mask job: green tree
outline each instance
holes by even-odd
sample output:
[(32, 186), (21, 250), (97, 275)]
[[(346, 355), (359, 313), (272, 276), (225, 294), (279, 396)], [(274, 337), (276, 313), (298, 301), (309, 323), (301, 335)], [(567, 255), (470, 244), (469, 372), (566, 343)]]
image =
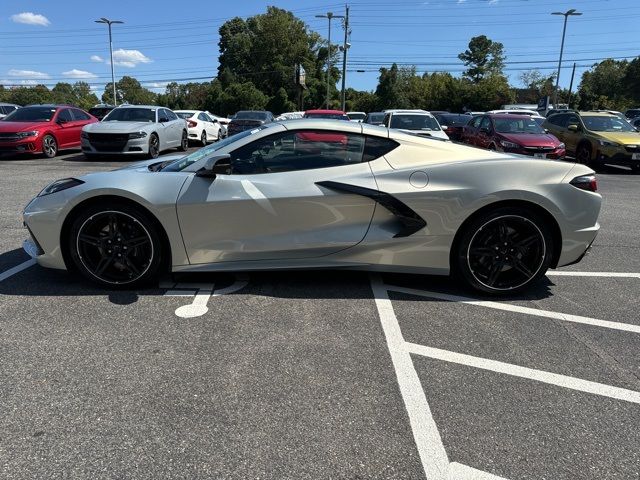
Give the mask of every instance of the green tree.
[(622, 86), (624, 91), (627, 92), (630, 102), (629, 106), (635, 106), (640, 105), (640, 57), (637, 57), (629, 62), (625, 74), (622, 79)]
[(266, 109), (270, 111), (275, 114), (280, 114), (286, 112), (294, 111), (296, 109), (296, 105), (288, 99), (287, 92), (282, 86), (275, 95), (269, 99)]
[(53, 102), (53, 97), (50, 90), (44, 85), (34, 85), (36, 86), (23, 87), (19, 87), (9, 90), (8, 102), (24, 106), (32, 104), (51, 103)]
[(580, 103), (579, 105), (581, 109), (616, 109), (621, 110), (627, 108), (632, 102), (629, 96), (630, 92), (625, 88), (627, 80), (627, 70), (629, 66), (629, 62), (625, 60), (619, 61), (611, 59), (607, 59), (594, 65), (590, 70), (583, 73), (579, 87)]
[(503, 44), (499, 42), (494, 42), (484, 35), (472, 37), (468, 45), (468, 49), (457, 56), (468, 68), (463, 74), (475, 83), (479, 83), (483, 79), (491, 75), (502, 75), (504, 65), (505, 57), (503, 53)]
[[(137, 79), (127, 76), (123, 76), (120, 80), (116, 82), (116, 89), (118, 100), (118, 104), (125, 103), (135, 105), (154, 104), (156, 101), (156, 94), (143, 87)], [(110, 82), (105, 86), (105, 90), (102, 96), (102, 102), (113, 104), (113, 90), (112, 83)]]
[(256, 88), (254, 84), (249, 81), (244, 83), (235, 83), (224, 89), (219, 97), (214, 104), (214, 111), (219, 114), (228, 115), (236, 112), (240, 110), (261, 110), (265, 109), (269, 99), (266, 95)]
[(72, 87), (75, 99), (75, 104), (81, 108), (87, 110), (99, 102), (98, 97), (92, 92), (91, 88), (88, 83), (79, 81), (75, 83)]
[(408, 76), (406, 71), (401, 72), (396, 63), (393, 63), (389, 69), (382, 67), (380, 70), (379, 82), (375, 93), (379, 100), (378, 109), (402, 108), (410, 108), (411, 106), (407, 97), (403, 84), (406, 88)]

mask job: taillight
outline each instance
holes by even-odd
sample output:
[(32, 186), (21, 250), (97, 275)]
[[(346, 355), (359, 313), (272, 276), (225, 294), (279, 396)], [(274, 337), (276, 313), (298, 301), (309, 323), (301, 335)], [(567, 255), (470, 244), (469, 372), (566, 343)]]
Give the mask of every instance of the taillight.
[(188, 128), (195, 128), (197, 126), (197, 122), (196, 122), (192, 120), (188, 120)]
[(593, 175), (585, 175), (576, 177), (572, 180), (571, 180), (570, 184), (577, 188), (593, 192), (597, 192), (597, 181), (596, 176), (592, 174)]

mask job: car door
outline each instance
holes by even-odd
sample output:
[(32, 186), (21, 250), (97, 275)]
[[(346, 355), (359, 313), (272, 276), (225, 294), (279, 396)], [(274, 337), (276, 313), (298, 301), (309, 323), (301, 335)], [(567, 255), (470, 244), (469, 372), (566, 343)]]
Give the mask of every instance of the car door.
[(56, 131), (55, 133), (59, 149), (66, 148), (78, 143), (77, 136), (79, 140), (80, 133), (80, 129), (75, 125), (71, 112), (69, 108), (62, 108), (57, 112), (56, 116), (53, 120), (56, 126)]
[(231, 165), (227, 174), (220, 174), (214, 179), (195, 176), (186, 182), (177, 202), (177, 210), (186, 249), (191, 263), (198, 264), (228, 261), (261, 261), (318, 257), (334, 253), (358, 244), (365, 236), (374, 212), (375, 202), (368, 197), (319, 185), (318, 182), (329, 182), (372, 190), (377, 189), (369, 163), (363, 162), (364, 137), (358, 128), (349, 133), (306, 130), (282, 131), (265, 136), (231, 152)]
[(73, 141), (73, 145), (80, 146), (81, 138), (80, 139), (82, 129), (86, 124), (92, 123), (92, 119), (88, 114), (81, 110), (76, 108), (72, 108), (71, 111), (74, 121), (73, 120), (74, 130), (73, 134), (74, 136)]
[(185, 128), (185, 120), (179, 117), (172, 111), (168, 109), (164, 109), (165, 113), (169, 120), (170, 137), (172, 142), (168, 147), (177, 147), (181, 144), (182, 134)]
[(549, 117), (545, 121), (542, 126), (550, 132), (553, 135), (564, 143), (566, 134), (566, 127), (567, 114), (554, 114)]
[[(579, 115), (572, 113), (566, 115), (566, 118), (563, 123), (564, 125), (564, 137), (562, 140), (565, 144), (567, 151), (574, 153), (576, 152), (577, 146), (584, 134), (584, 128), (580, 120)], [(569, 130), (569, 125), (577, 125), (578, 129), (576, 132)]]
[(492, 141), (492, 134), (493, 130), (491, 120), (488, 116), (483, 116), (479, 126), (479, 128), (475, 137), (477, 146), (483, 148), (488, 149)]
[(199, 112), (197, 119), (203, 123), (208, 139), (212, 140), (218, 138), (218, 126), (205, 112)]
[(482, 120), (482, 116), (476, 116), (471, 119), (463, 128), (463, 133), (462, 142), (472, 145), (476, 145), (476, 138), (478, 131), (480, 123)]

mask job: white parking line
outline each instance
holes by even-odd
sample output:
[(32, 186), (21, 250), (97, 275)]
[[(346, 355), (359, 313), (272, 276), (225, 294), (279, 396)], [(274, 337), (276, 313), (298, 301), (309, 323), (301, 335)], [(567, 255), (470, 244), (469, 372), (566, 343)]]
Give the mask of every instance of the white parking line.
[(537, 381), (566, 388), (634, 403), (640, 404), (640, 392), (625, 389), (563, 375), (553, 373), (468, 355), (406, 342), (405, 346), (409, 352), (415, 354), (430, 358), (458, 364)]
[(563, 271), (549, 270), (545, 275), (552, 276), (562, 276), (585, 277), (599, 277), (622, 278), (640, 278), (640, 273), (612, 272), (585, 272), (567, 271)]
[(1, 282), (22, 271), (36, 264), (36, 260), (32, 258), (24, 262), (1, 273), (0, 274), (0, 282)]
[(471, 467), (454, 462), (449, 465), (447, 480), (506, 480), (506, 479), (486, 472), (475, 469)]
[(459, 303), (506, 311), (571, 322), (635, 333), (640, 333), (640, 325), (629, 324), (618, 322), (614, 322), (587, 317), (551, 311), (526, 307), (504, 303), (500, 303), (492, 301), (478, 300), (472, 298), (438, 292), (426, 291), (397, 286), (387, 285), (386, 288), (391, 291)]
[(192, 303), (188, 305), (182, 306), (175, 310), (176, 315), (182, 318), (192, 318), (201, 316), (208, 312), (207, 304), (213, 292), (214, 286), (215, 285), (211, 284), (206, 287), (198, 290)]
[(195, 295), (192, 304), (181, 306), (175, 310), (175, 314), (182, 318), (193, 318), (201, 316), (208, 312), (208, 302), (209, 298), (233, 293), (242, 289), (248, 285), (248, 275), (237, 275), (236, 280), (233, 284), (222, 289), (214, 290), (214, 284), (210, 283), (176, 283), (165, 282), (160, 284), (161, 289), (163, 285), (173, 289), (165, 291), (164, 296), (190, 297)]

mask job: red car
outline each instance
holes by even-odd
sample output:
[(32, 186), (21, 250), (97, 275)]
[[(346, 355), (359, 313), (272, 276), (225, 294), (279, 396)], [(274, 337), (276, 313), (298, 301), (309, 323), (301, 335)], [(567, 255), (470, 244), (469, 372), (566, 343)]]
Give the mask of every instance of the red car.
[(85, 111), (75, 107), (63, 105), (34, 105), (21, 108), (11, 113), (0, 121), (0, 153), (26, 153), (37, 154), (41, 153), (48, 158), (54, 158), (60, 149), (81, 149), (81, 133), (82, 127), (88, 124), (98, 122), (98, 120)]
[(307, 110), (304, 114), (304, 118), (322, 119), (326, 119), (343, 120), (349, 121), (349, 118), (344, 111), (336, 110), (328, 110), (319, 109), (315, 110)]
[(566, 153), (565, 144), (561, 142), (554, 136), (546, 132), (531, 116), (510, 114), (486, 114), (473, 117), (464, 128), (462, 134), (462, 141), (467, 144), (491, 150), (532, 156), (538, 158), (563, 159)]

